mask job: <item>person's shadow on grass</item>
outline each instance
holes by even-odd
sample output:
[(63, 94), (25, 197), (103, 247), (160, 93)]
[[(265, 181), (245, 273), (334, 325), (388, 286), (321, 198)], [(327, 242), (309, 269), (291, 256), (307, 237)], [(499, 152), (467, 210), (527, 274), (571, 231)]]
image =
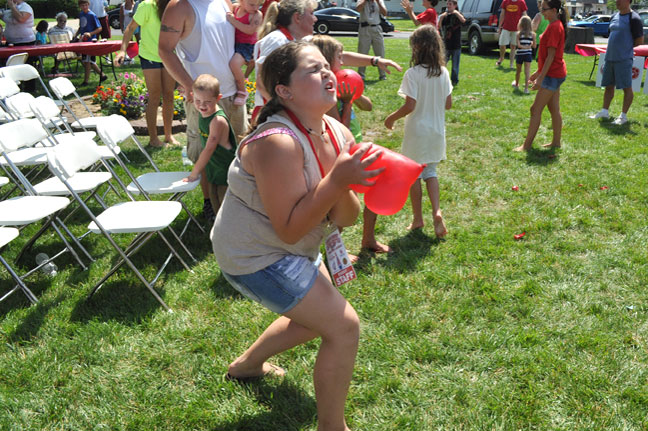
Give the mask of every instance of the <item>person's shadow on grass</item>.
[(421, 229), (414, 229), (403, 236), (392, 240), (388, 245), (393, 251), (392, 253), (379, 255), (365, 249), (361, 250), (358, 261), (354, 266), (357, 271), (367, 271), (372, 261), (372, 257), (379, 256), (385, 256), (385, 258), (376, 259), (375, 263), (392, 268), (398, 268), (399, 271), (411, 271), (417, 267), (417, 262), (423, 259), (430, 254), (431, 248), (438, 245), (445, 240), (429, 236)]
[[(317, 409), (315, 400), (304, 391), (285, 378), (280, 382), (275, 377), (244, 384), (233, 382), (228, 383), (239, 386), (241, 391), (246, 391), (249, 396), (256, 398), (257, 402), (265, 408), (265, 413), (243, 415), (239, 418), (224, 421), (213, 428), (214, 431), (251, 430), (258, 431), (273, 431), (277, 430), (290, 431), (298, 431), (315, 425)], [(239, 391), (238, 387), (232, 390)]]
[(527, 164), (541, 165), (546, 166), (552, 163), (559, 161), (560, 151), (556, 148), (543, 148), (539, 149), (534, 147), (527, 151), (526, 152), (526, 160)]

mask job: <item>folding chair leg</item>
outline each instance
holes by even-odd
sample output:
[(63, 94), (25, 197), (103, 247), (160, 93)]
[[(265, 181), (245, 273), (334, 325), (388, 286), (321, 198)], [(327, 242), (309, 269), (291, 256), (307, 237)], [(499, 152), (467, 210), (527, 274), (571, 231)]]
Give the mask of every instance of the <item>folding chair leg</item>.
[(0, 261), (7, 270), (11, 276), (18, 284), (10, 291), (4, 295), (0, 298), (0, 302), (1, 302), (15, 292), (16, 290), (21, 289), (28, 299), (32, 304), (36, 304), (38, 301), (33, 293), (25, 284), (20, 277), (16, 274), (8, 263), (0, 255)]
[[(195, 257), (194, 257), (184, 244), (180, 238), (170, 226), (169, 225), (168, 229), (176, 240), (187, 254), (192, 260), (195, 264), (197, 261)], [(187, 269), (189, 269), (188, 266)]]
[[(192, 273), (193, 273), (193, 271), (171, 245), (164, 235), (160, 231), (159, 233), (160, 236), (170, 249), (174, 256), (179, 260), (186, 270)], [(182, 243), (181, 244), (185, 250), (187, 249), (182, 244)], [(193, 260), (193, 255), (189, 254), (192, 258)], [(170, 228), (168, 229), (172, 231)], [(174, 235), (175, 237), (175, 233), (173, 233)]]
[[(182, 207), (187, 214), (191, 221), (193, 221), (196, 226), (200, 229), (201, 233), (206, 233), (205, 228), (201, 225), (193, 214), (184, 203), (180, 200), (177, 201), (182, 205)], [(180, 236), (184, 233), (185, 228)]]
[[(90, 254), (87, 250), (80, 242), (76, 237), (67, 227), (64, 223), (60, 221), (57, 216), (57, 220), (61, 225), (61, 226), (70, 237), (72, 240), (81, 250), (89, 260), (90, 262), (94, 262), (95, 260)], [(76, 260), (80, 263), (84, 270), (88, 269), (79, 258), (75, 251), (69, 246), (71, 253), (75, 256)]]

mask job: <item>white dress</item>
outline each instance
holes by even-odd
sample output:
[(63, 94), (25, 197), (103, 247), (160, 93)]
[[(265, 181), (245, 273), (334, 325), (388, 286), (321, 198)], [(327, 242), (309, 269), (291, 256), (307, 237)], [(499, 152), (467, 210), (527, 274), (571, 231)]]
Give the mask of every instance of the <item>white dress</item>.
[(442, 66), (442, 73), (438, 76), (427, 77), (428, 70), (420, 64), (406, 71), (398, 93), (402, 97), (408, 96), (416, 100), (416, 106), (413, 112), (406, 116), (402, 150), (402, 154), (419, 163), (436, 163), (446, 159), (445, 126), (445, 105), (447, 97), (451, 94), (453, 88), (447, 69)]

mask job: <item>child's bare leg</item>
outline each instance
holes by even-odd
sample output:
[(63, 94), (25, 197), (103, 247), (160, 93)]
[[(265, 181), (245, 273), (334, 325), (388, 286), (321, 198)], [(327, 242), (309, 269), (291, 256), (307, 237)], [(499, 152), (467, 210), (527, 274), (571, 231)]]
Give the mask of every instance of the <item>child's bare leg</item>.
[(377, 219), (377, 215), (366, 207), (365, 206), (363, 213), (363, 234), (361, 246), (363, 249), (367, 249), (377, 253), (390, 253), (392, 248), (377, 241), (375, 237), (375, 226)]
[(242, 67), (245, 63), (245, 59), (239, 53), (235, 53), (232, 57), (229, 63), (229, 66), (235, 79), (237, 91), (246, 91), (245, 80), (245, 76), (242, 70)]
[(553, 96), (554, 92), (545, 88), (540, 88), (530, 109), (530, 120), (527, 135), (523, 145), (515, 148), (514, 151), (527, 151), (531, 148), (541, 122), (542, 114), (543, 109), (549, 102)]
[(244, 75), (247, 79), (254, 70), (255, 66), (255, 62), (252, 60), (245, 62), (246, 66), (246, 69)]
[(90, 69), (91, 63), (89, 62), (83, 62), (84, 68), (84, 79), (83, 83), (88, 85), (90, 73)]
[(176, 82), (175, 80), (166, 69), (162, 69), (161, 79), (162, 93), (163, 128), (165, 137), (165, 142), (175, 145), (180, 145), (173, 135), (172, 131), (174, 107), (174, 91)]
[(553, 137), (551, 144), (545, 144), (544, 147), (560, 148), (561, 146), (562, 117), (560, 110), (559, 102), (560, 94), (559, 88), (554, 94), (547, 106), (550, 113), (552, 121)]
[(518, 87), (520, 82), (519, 81), (520, 76), (521, 72), (521, 64), (517, 63), (516, 64), (516, 71), (515, 80), (513, 84), (511, 84), (515, 87)]
[(439, 238), (443, 237), (447, 234), (447, 230), (441, 213), (440, 206), (440, 201), (439, 194), (440, 196), (438, 177), (432, 177), (427, 179), (426, 180), (426, 186), (427, 190), (432, 206), (433, 210), (435, 235)]
[(526, 62), (524, 63), (525, 75), (525, 90), (528, 90), (528, 85), (530, 77), (530, 74), (531, 62)]
[(412, 208), (413, 216), (413, 221), (408, 227), (409, 230), (412, 230), (424, 227), (424, 222), (422, 214), (422, 191), (421, 184), (418, 178), (411, 187), (410, 190), (410, 199)]

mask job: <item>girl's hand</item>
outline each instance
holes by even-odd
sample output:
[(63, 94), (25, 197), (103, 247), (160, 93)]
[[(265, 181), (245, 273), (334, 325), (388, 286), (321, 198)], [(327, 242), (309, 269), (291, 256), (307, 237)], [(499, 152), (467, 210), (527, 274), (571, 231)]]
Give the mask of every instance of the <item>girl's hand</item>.
[(236, 21), (236, 19), (233, 13), (234, 12), (227, 12), (226, 14), (226, 18), (228, 22), (233, 23), (231, 22)]
[(362, 158), (372, 146), (371, 143), (362, 143), (357, 151), (352, 154), (349, 153), (350, 144), (348, 144), (345, 149), (336, 160), (329, 174), (332, 182), (343, 188), (347, 188), (351, 184), (358, 184), (367, 186), (371, 186), (375, 183), (366, 179), (372, 178), (380, 174), (385, 168), (381, 168), (374, 170), (365, 170), (383, 154), (381, 150), (377, 151), (363, 159)]
[(412, 11), (412, 7), (409, 1), (410, 0), (401, 0), (401, 5), (408, 13), (411, 9)]
[(394, 120), (391, 114), (385, 119), (384, 124), (388, 130), (393, 130)]
[(539, 79), (534, 80), (536, 81), (531, 81), (530, 79), (529, 85), (530, 85), (532, 90), (539, 90), (541, 87), (541, 80)]
[(182, 179), (183, 182), (193, 182), (199, 179), (199, 176), (188, 175), (190, 176), (187, 177)]
[(356, 91), (354, 88), (352, 92), (350, 85), (347, 83), (341, 83), (343, 84), (338, 84), (337, 88), (340, 95), (339, 95), (338, 99), (344, 103), (348, 103), (352, 101)]

